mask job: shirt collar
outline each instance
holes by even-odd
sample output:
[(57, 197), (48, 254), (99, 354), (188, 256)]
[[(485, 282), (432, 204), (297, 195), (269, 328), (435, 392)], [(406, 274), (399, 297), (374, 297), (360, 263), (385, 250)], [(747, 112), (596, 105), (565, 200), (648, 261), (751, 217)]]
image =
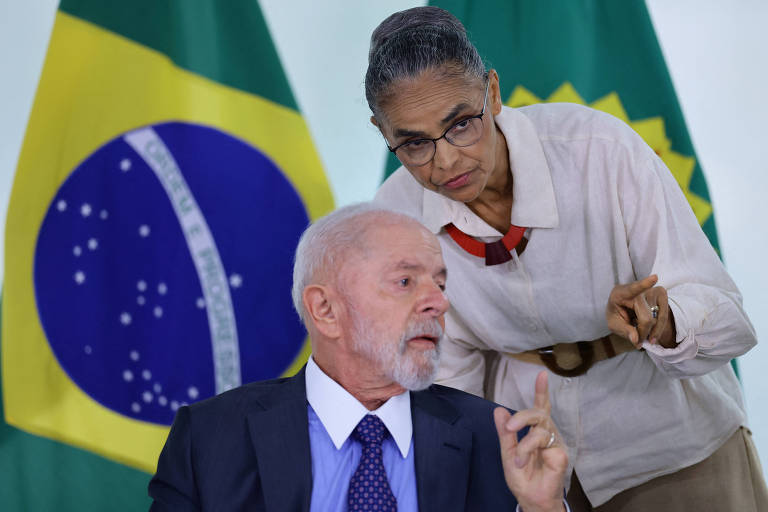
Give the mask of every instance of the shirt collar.
[[(557, 227), (559, 220), (550, 170), (541, 143), (534, 125), (524, 114), (513, 108), (503, 107), (499, 115), (495, 116), (495, 122), (505, 137), (509, 154), (510, 166), (513, 177), (513, 202), (511, 214), (511, 223), (518, 226), (528, 227), (551, 228)], [(422, 218), (424, 224), (436, 235), (444, 226), (451, 222), (464, 232), (473, 236), (497, 236), (501, 235), (498, 231), (480, 219), (463, 203), (449, 199), (435, 192), (424, 189)]]
[(336, 448), (340, 449), (362, 418), (367, 414), (378, 415), (392, 436), (403, 458), (407, 457), (412, 439), (412, 427), (410, 401), (410, 393), (406, 392), (392, 397), (376, 410), (370, 412), (355, 398), (340, 385), (323, 372), (311, 356), (307, 362), (305, 374), (307, 399), (329, 435)]

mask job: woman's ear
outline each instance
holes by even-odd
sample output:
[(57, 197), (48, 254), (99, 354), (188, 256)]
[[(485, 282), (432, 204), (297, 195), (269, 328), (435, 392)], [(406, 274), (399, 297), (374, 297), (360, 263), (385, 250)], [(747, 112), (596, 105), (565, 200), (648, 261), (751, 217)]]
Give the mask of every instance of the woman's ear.
[(338, 310), (340, 303), (330, 289), (322, 285), (308, 285), (304, 290), (302, 296), (303, 303), (307, 314), (307, 321), (312, 323), (321, 334), (327, 338), (334, 339), (340, 337), (341, 333)]
[(489, 90), (488, 94), (491, 107), (491, 111), (494, 116), (497, 116), (501, 112), (503, 104), (500, 92), (500, 88), (499, 77), (495, 69), (489, 69), (488, 76), (489, 84), (488, 86)]
[(375, 116), (371, 116), (370, 119), (371, 124), (373, 124), (379, 131), (384, 140), (384, 142), (388, 144), (387, 145), (389, 148), (389, 143), (387, 137), (387, 136), (384, 132), (384, 128), (382, 123), (375, 118)]

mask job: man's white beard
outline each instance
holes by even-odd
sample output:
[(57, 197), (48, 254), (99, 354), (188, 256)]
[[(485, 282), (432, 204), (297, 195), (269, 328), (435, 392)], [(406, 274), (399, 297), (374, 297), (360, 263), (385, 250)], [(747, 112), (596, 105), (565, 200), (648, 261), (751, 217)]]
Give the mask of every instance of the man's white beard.
[[(425, 389), (434, 382), (438, 370), (440, 355), (440, 347), (444, 333), (437, 319), (416, 321), (409, 324), (399, 341), (382, 339), (375, 333), (371, 323), (355, 311), (353, 324), (354, 328), (353, 337), (356, 349), (378, 363), (388, 377), (407, 389), (415, 391)], [(407, 341), (417, 336), (431, 336), (437, 341), (434, 348), (426, 350), (411, 350)]]

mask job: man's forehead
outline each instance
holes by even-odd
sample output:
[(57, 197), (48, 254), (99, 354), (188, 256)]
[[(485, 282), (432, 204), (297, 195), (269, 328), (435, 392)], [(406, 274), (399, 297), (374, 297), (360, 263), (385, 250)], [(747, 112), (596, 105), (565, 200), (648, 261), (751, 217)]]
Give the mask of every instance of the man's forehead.
[(368, 230), (365, 239), (378, 245), (389, 247), (395, 245), (418, 245), (431, 246), (439, 250), (440, 246), (435, 235), (414, 219), (406, 218), (399, 218), (395, 219), (389, 219), (385, 222), (380, 222)]
[(433, 234), (415, 220), (404, 218), (380, 218), (378, 223), (370, 225), (363, 230), (358, 244), (346, 251), (345, 261), (340, 271), (336, 273), (336, 278), (345, 283), (361, 282), (370, 278), (377, 279), (395, 272), (426, 273), (446, 281), (447, 275), (439, 242)]
[(433, 265), (442, 265), (442, 252), (438, 241), (434, 234), (418, 223), (414, 221), (391, 226), (380, 226), (378, 232), (368, 239), (373, 243), (367, 247), (386, 257), (386, 266), (410, 266), (418, 265), (425, 266), (429, 263)]

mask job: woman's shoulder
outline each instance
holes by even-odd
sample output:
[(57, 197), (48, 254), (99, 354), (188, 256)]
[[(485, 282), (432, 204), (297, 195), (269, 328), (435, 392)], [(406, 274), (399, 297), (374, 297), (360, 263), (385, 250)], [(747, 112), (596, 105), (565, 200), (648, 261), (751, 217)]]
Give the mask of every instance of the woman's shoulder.
[(652, 160), (655, 156), (653, 151), (637, 132), (621, 119), (610, 114), (583, 105), (564, 103), (546, 103), (517, 108), (517, 112), (526, 118), (535, 131), (544, 151), (565, 152), (584, 155), (587, 151), (592, 157), (605, 158), (608, 162), (618, 158), (638, 164)]
[(517, 110), (531, 121), (541, 136), (564, 139), (573, 138), (582, 139), (586, 137), (610, 140), (630, 145), (637, 142), (641, 142), (639, 135), (626, 123), (618, 117), (596, 109), (573, 103), (544, 103), (520, 108)]
[(586, 106), (570, 103), (547, 103), (521, 107), (516, 110), (525, 116), (533, 125), (541, 139), (553, 139), (560, 140), (594, 138), (613, 141), (631, 146), (641, 141), (639, 136), (622, 120), (612, 115)]
[(405, 213), (420, 219), (422, 210), (424, 190), (423, 188), (404, 167), (401, 167), (385, 180), (375, 195), (374, 202), (389, 209)]

